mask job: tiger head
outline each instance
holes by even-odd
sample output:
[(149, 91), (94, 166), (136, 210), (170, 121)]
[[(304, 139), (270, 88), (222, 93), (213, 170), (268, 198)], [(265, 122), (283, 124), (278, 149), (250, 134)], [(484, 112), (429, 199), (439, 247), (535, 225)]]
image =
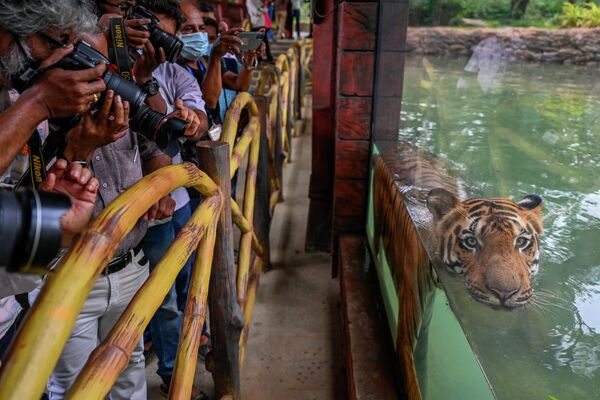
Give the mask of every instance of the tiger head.
[(465, 274), (467, 289), (475, 299), (487, 304), (512, 308), (527, 304), (533, 296), (531, 277), (538, 272), (540, 255), (538, 236), (542, 234), (543, 229), (541, 211), (542, 199), (536, 195), (528, 195), (518, 203), (504, 198), (475, 198), (460, 202), (455, 195), (444, 189), (432, 189), (427, 196), (427, 205), (433, 216), (434, 234), (438, 241), (438, 251), (443, 262), (452, 271)]

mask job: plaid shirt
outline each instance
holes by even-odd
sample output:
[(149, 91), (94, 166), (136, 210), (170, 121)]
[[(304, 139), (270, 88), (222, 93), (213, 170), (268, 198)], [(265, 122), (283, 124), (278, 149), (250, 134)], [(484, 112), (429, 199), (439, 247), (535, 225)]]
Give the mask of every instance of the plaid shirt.
[[(142, 168), (142, 162), (163, 154), (154, 143), (130, 130), (125, 136), (115, 142), (97, 149), (92, 156), (91, 167), (100, 184), (97, 198), (93, 213), (93, 219), (113, 200), (143, 177)], [(120, 244), (114, 256), (120, 256), (140, 243), (147, 231), (147, 221), (140, 220)]]

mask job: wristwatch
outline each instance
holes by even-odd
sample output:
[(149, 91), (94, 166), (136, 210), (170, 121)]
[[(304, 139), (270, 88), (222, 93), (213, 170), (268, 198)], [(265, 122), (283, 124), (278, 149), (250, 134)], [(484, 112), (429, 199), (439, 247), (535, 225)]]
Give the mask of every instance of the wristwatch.
[(159, 89), (160, 89), (158, 81), (154, 78), (151, 78), (151, 79), (147, 81), (143, 84), (141, 88), (144, 93), (149, 97), (153, 96), (159, 93)]

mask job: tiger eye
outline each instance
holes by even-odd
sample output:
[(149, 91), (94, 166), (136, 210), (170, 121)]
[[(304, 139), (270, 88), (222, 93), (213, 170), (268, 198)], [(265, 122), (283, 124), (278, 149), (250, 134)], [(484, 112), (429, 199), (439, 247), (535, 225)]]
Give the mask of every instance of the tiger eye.
[(478, 243), (478, 242), (475, 237), (468, 237), (464, 239), (465, 244), (470, 247), (476, 247)]

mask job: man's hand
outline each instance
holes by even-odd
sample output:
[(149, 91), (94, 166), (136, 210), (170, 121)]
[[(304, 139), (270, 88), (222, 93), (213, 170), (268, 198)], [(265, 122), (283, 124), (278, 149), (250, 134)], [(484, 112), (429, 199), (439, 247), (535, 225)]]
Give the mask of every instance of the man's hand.
[[(47, 71), (37, 80), (33, 86), (25, 91), (21, 96), (34, 96), (37, 100), (35, 104), (47, 118), (66, 117), (86, 112), (93, 105), (94, 97), (105, 90), (105, 85), (102, 78), (107, 66), (102, 62), (93, 68), (76, 71), (69, 71), (59, 68), (52, 68)], [(41, 69), (53, 65), (72, 51), (74, 46), (70, 45), (64, 48), (57, 49), (52, 55), (42, 62)]]
[(143, 53), (139, 54), (136, 50), (134, 54), (136, 61), (134, 65), (134, 76), (136, 77), (136, 81), (140, 86), (152, 78), (152, 73), (158, 66), (166, 61), (165, 49), (159, 48), (158, 53), (148, 40), (142, 47)]
[[(139, 26), (151, 23), (151, 19), (133, 19), (124, 21), (126, 38), (129, 46), (134, 49), (142, 49), (146, 42), (149, 41), (150, 34), (147, 30), (138, 29)], [(114, 13), (108, 13), (102, 15), (97, 25), (105, 30), (110, 30), (110, 20), (114, 18), (123, 19), (122, 15)]]
[(229, 53), (233, 54), (237, 56), (241, 53), (239, 46), (242, 44), (242, 40), (237, 36), (238, 33), (244, 31), (240, 28), (234, 28), (230, 30), (223, 30), (224, 33), (216, 40), (211, 51), (211, 57), (222, 58), (225, 54)]
[(40, 190), (48, 191), (66, 194), (71, 199), (71, 209), (64, 214), (61, 218), (61, 227), (63, 234), (63, 245), (68, 245), (73, 237), (84, 230), (90, 220), (94, 206), (99, 185), (98, 179), (92, 177), (91, 171), (75, 163), (68, 164), (65, 160), (59, 158), (48, 172), (47, 179), (39, 185)]
[(259, 59), (265, 54), (266, 48), (265, 44), (261, 43), (260, 47), (256, 50), (243, 52), (242, 58), (245, 67), (249, 67), (254, 66), (255, 62), (255, 60)]
[[(144, 216), (144, 220), (148, 220), (163, 219), (172, 216), (175, 208), (175, 201), (168, 196), (165, 196), (152, 206)], [(163, 154), (144, 161), (143, 167), (145, 176), (165, 166), (172, 165), (172, 158)]]
[(64, 152), (64, 156), (70, 160), (89, 160), (93, 152), (98, 148), (118, 140), (126, 134), (129, 124), (129, 113), (130, 107), (128, 101), (123, 101), (119, 95), (115, 96), (113, 90), (106, 91), (104, 102), (101, 108), (94, 112), (88, 112), (77, 126), (69, 131), (67, 135), (67, 146)]
[(142, 25), (148, 24), (152, 21), (149, 19), (134, 19), (132, 20), (126, 20), (125, 25), (126, 35), (129, 46), (135, 49), (143, 49), (146, 43), (149, 42), (150, 32), (146, 30), (138, 29), (138, 27)]
[(148, 220), (152, 221), (155, 220), (159, 220), (170, 217), (173, 215), (175, 209), (176, 203), (169, 195), (160, 199), (159, 202), (153, 205), (144, 216), (144, 220)]
[(184, 136), (188, 138), (192, 139), (196, 138), (199, 134), (203, 134), (205, 132), (199, 132), (200, 121), (196, 113), (192, 110), (186, 107), (181, 99), (177, 99), (175, 103), (175, 108), (179, 111), (178, 118), (186, 121), (186, 128), (184, 132)]

